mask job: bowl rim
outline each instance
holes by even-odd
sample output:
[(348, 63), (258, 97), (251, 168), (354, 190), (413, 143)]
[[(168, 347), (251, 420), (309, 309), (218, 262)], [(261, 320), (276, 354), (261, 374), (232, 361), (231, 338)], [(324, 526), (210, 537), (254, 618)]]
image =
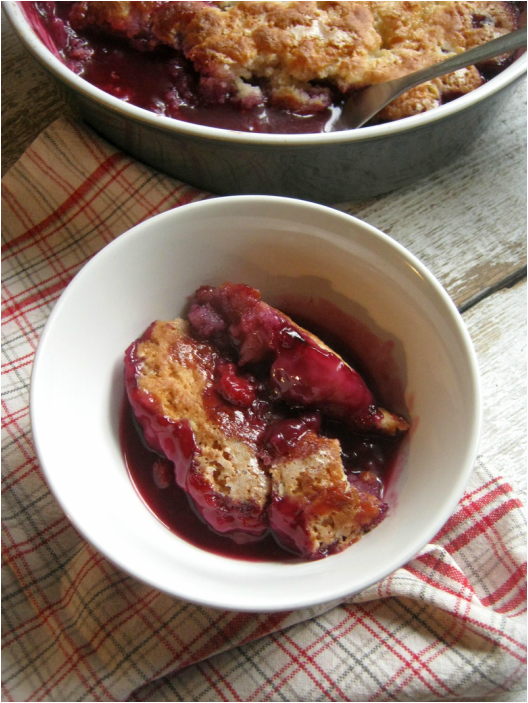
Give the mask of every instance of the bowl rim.
[(125, 102), (92, 85), (69, 69), (41, 42), (31, 27), (21, 8), (22, 3), (18, 0), (5, 0), (1, 5), (17, 36), (29, 52), (53, 75), (77, 93), (126, 117), (155, 129), (174, 132), (183, 136), (227, 142), (237, 145), (269, 145), (277, 147), (302, 147), (361, 142), (365, 140), (395, 137), (451, 117), (504, 89), (526, 73), (528, 62), (528, 52), (525, 52), (503, 71), (480, 87), (446, 104), (423, 113), (384, 124), (364, 127), (360, 129), (326, 133), (290, 134), (268, 134), (247, 132), (200, 125), (156, 114), (150, 111)]
[[(454, 511), (473, 471), (482, 429), (482, 387), (477, 356), (470, 335), (454, 303), (444, 288), (426, 266), (405, 247), (385, 233), (358, 218), (327, 206), (282, 196), (250, 195), (236, 195), (208, 199), (184, 205), (160, 214), (131, 228), (105, 246), (84, 265), (68, 285), (56, 303), (44, 327), (34, 359), (30, 382), (30, 419), (36, 453), (48, 487), (65, 514), (80, 534), (113, 564), (140, 581), (167, 594), (204, 606), (252, 612), (267, 612), (305, 608), (353, 595), (377, 583), (416, 556), (423, 547), (430, 542)], [(85, 278), (107, 252), (125, 246), (128, 240), (140, 237), (160, 219), (177, 219), (193, 210), (204, 210), (230, 206), (231, 210), (243, 204), (285, 204), (305, 212), (311, 210), (359, 227), (384, 242), (401, 255), (418, 276), (426, 280), (436, 298), (444, 307), (465, 351), (471, 383), (474, 410), (471, 425), (472, 431), (462, 456), (458, 479), (451, 485), (448, 497), (427, 530), (422, 531), (418, 540), (407, 546), (377, 573), (374, 581), (371, 576), (364, 578), (359, 587), (352, 590), (343, 585), (333, 589), (330, 598), (323, 600), (315, 594), (300, 603), (290, 593), (287, 598), (274, 603), (238, 605), (215, 593), (206, 599), (156, 583), (138, 569), (114, 553), (107, 545), (98, 541), (70, 511), (52, 472), (47, 468), (48, 462), (40, 445), (37, 418), (40, 392), (38, 382), (39, 361), (45, 354), (47, 340), (51, 335), (54, 322), (66, 301), (67, 291), (82, 284)], [(348, 241), (350, 234), (342, 233), (334, 237)]]

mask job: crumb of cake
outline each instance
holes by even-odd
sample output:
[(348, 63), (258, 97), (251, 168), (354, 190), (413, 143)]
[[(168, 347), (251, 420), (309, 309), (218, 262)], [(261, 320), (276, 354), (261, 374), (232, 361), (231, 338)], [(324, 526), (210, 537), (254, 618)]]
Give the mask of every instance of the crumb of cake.
[[(92, 29), (125, 37), (138, 48), (145, 50), (168, 46), (180, 51), (192, 64), (199, 77), (200, 98), (212, 104), (233, 103), (247, 109), (267, 103), (280, 109), (304, 113), (323, 111), (332, 103), (334, 94), (344, 95), (367, 86), (400, 77), (511, 31), (517, 27), (518, 11), (506, 2), (247, 2), (74, 2), (70, 18), (74, 29)], [(385, 120), (396, 119), (434, 108), (447, 96), (460, 95), (480, 85), (475, 70), (427, 83), (400, 99), (398, 105), (385, 112)]]
[(373, 121), (377, 123), (390, 122), (421, 113), (439, 106), (455, 98), (469, 93), (478, 87), (484, 84), (484, 79), (477, 69), (472, 66), (424, 83), (404, 93), (390, 103), (377, 114)]

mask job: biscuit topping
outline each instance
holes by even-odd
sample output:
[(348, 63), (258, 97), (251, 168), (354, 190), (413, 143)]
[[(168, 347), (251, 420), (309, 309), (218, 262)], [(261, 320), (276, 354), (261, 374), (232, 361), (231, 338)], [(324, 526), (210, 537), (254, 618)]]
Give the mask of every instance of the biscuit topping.
[[(335, 94), (345, 95), (370, 85), (400, 77), (513, 30), (517, 27), (518, 11), (508, 2), (254, 2), (75, 2), (70, 17), (73, 28), (80, 31), (90, 29), (124, 37), (142, 51), (168, 47), (181, 51), (197, 73), (201, 98), (213, 104), (232, 102), (248, 109), (267, 103), (284, 110), (309, 113), (325, 110), (332, 102)], [(478, 70), (470, 68), (431, 82), (402, 100), (385, 114), (385, 119), (392, 119), (428, 109), (479, 86), (483, 80)]]

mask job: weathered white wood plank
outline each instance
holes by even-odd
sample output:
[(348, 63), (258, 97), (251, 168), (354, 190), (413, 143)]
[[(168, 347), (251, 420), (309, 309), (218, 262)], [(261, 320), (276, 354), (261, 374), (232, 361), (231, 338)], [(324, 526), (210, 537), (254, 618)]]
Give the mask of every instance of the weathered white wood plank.
[[(469, 152), (459, 158), (454, 164), (411, 186), (363, 203), (338, 204), (339, 208), (371, 223), (394, 237), (422, 260), (440, 280), (458, 305), (522, 267), (526, 261), (526, 82), (520, 84), (505, 109), (503, 117), (474, 143)], [(2, 13), (2, 173), (7, 170), (46, 126), (63, 113), (73, 113), (60, 96), (55, 84), (22, 47)]]
[[(477, 140), (470, 150), (451, 166), (405, 189), (362, 203), (339, 205), (340, 209), (358, 216), (385, 231), (406, 246), (432, 270), (458, 304), (519, 269), (526, 262), (526, 83), (518, 88), (497, 124)], [(481, 368), (484, 405), (484, 421), (479, 453), (483, 461), (505, 477), (526, 505), (526, 281), (513, 288), (495, 293), (466, 312), (463, 316), (474, 342)], [(25, 51), (14, 35), (2, 14), (2, 174), (8, 170), (46, 126), (70, 109), (60, 96), (54, 83)], [(526, 695), (506, 694), (492, 700), (511, 701), (526, 700)]]
[(29, 54), (19, 42), (2, 10), (1, 19), (2, 63), (2, 176), (18, 159), (42, 131), (57, 118), (65, 114), (73, 114), (71, 109), (60, 95), (55, 83), (52, 79)]
[[(518, 87), (498, 124), (477, 140), (468, 153), (460, 157), (453, 165), (409, 187), (364, 203), (338, 205), (340, 209), (358, 216), (383, 230), (403, 243), (432, 270), (458, 304), (520, 267), (526, 260), (526, 82)], [(498, 467), (502, 465), (518, 491), (525, 495), (525, 361), (525, 284), (513, 289), (498, 293), (474, 307), (464, 315), (474, 339), (482, 367), (484, 383), (485, 419), (481, 450)], [(59, 95), (54, 83), (22, 47), (2, 13), (3, 170), (9, 168), (31, 142), (49, 123), (69, 109)]]
[[(527, 286), (524, 281), (513, 288), (503, 290), (492, 295), (466, 312), (463, 317), (474, 343), (480, 366), (483, 395), (483, 427), (479, 450), (479, 456), (485, 464), (501, 474), (510, 484), (523, 504), (527, 506), (527, 467), (526, 452), (527, 418), (526, 318)], [(526, 690), (490, 697), (483, 700), (507, 702), (527, 701)]]
[[(453, 165), (411, 186), (364, 203), (342, 204), (338, 207), (373, 224), (403, 243), (432, 270), (458, 304), (522, 266), (526, 260), (526, 81), (517, 88), (499, 121), (475, 142), (469, 152), (458, 159)], [(2, 174), (8, 169), (45, 127), (63, 113), (71, 114), (71, 109), (60, 96), (54, 82), (25, 51), (2, 13)]]
[(486, 465), (493, 468), (508, 480), (522, 501), (526, 505), (527, 462), (526, 457), (527, 416), (526, 319), (527, 286), (525, 281), (512, 288), (499, 291), (466, 312), (463, 317), (474, 343), (480, 367), (483, 393), (483, 423), (479, 454)]

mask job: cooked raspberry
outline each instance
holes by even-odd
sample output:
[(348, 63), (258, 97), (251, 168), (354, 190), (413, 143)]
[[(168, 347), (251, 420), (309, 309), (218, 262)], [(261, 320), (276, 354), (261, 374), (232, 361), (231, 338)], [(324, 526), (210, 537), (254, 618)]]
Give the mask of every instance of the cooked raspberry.
[(164, 489), (171, 485), (174, 480), (174, 466), (169, 460), (159, 457), (153, 465), (153, 478), (157, 487)]
[(217, 365), (217, 370), (219, 377), (214, 386), (218, 393), (229, 402), (240, 407), (250, 407), (256, 398), (255, 391), (255, 384), (238, 374), (235, 365), (231, 363), (223, 363)]
[(264, 448), (269, 451), (272, 457), (289, 455), (304, 435), (310, 431), (319, 432), (321, 425), (321, 419), (319, 415), (312, 413), (293, 419), (284, 419), (273, 422), (267, 427), (262, 436), (261, 442)]

